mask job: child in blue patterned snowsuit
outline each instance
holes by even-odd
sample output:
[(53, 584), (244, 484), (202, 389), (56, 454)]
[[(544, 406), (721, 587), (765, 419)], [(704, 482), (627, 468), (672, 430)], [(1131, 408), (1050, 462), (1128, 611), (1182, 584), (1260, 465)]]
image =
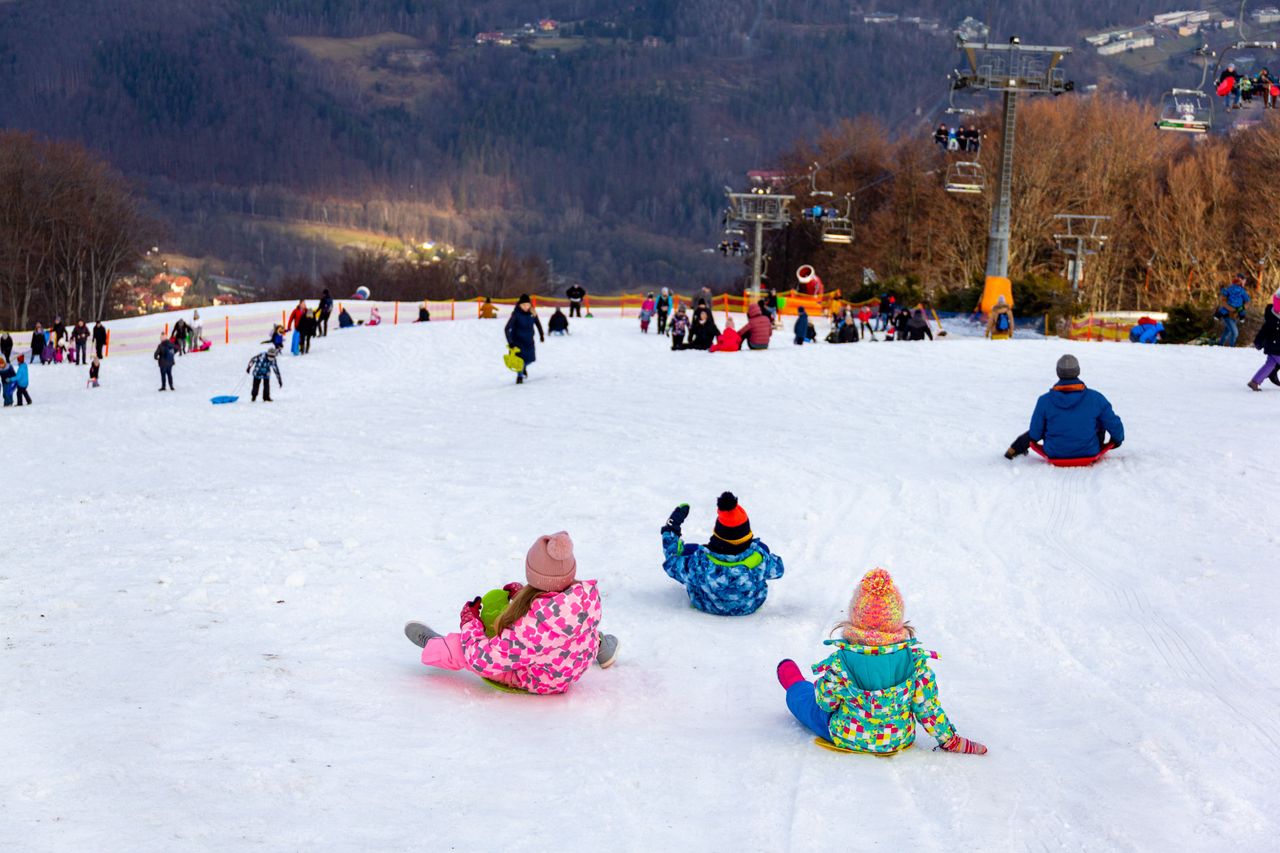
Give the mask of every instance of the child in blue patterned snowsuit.
[(782, 578), (784, 571), (783, 559), (772, 554), (768, 546), (752, 534), (748, 517), (733, 494), (725, 491), (717, 501), (718, 513), (714, 533), (707, 545), (684, 545), (680, 527), (690, 511), (687, 504), (678, 505), (662, 529), (664, 556), (663, 569), (669, 576), (685, 585), (692, 607), (716, 615), (740, 616), (754, 613), (767, 598), (767, 580)]

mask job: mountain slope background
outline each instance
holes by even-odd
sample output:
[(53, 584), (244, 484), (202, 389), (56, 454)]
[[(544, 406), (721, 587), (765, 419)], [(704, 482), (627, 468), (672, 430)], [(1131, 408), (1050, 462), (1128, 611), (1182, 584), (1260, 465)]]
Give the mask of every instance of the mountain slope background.
[[(702, 251), (718, 240), (723, 188), (847, 117), (870, 113), (897, 132), (924, 134), (946, 103), (946, 72), (960, 64), (949, 29), (968, 14), (987, 21), (996, 37), (1082, 46), (1082, 31), (1141, 20), (1167, 5), (1140, 0), (1118, 13), (1104, 0), (1065, 0), (1047, 17), (1040, 1), (881, 3), (874, 8), (940, 20), (941, 32), (863, 23), (863, 10), (835, 0), (784, 2), (549, 0), (540, 4), (446, 0), (117, 0), (15, 1), (0, 5), (0, 117), (5, 125), (86, 143), (136, 181), (168, 228), (164, 249), (222, 260), (229, 272), (263, 283), (290, 272), (316, 273), (334, 267), (344, 247), (433, 240), (465, 247), (499, 246), (552, 259), (554, 271), (608, 289), (654, 283), (689, 284), (733, 278), (741, 266)], [(1143, 68), (1107, 67), (1081, 49), (1069, 66), (1079, 82), (1103, 81), (1153, 98), (1169, 80), (1185, 78), (1185, 59), (1172, 56)], [(560, 21), (560, 32), (521, 48), (475, 44), (480, 32), (515, 29), (544, 17)]]

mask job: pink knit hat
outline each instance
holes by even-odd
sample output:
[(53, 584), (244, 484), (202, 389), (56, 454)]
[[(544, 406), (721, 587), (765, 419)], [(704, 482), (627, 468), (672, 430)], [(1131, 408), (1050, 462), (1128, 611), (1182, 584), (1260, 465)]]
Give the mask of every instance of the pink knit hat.
[(558, 592), (566, 589), (576, 581), (576, 560), (574, 556), (572, 540), (567, 532), (562, 531), (554, 534), (541, 536), (528, 551), (526, 559), (526, 575), (528, 583), (539, 589), (550, 592)]
[(903, 599), (890, 574), (882, 568), (875, 568), (864, 575), (850, 603), (848, 624), (843, 632), (846, 639), (861, 645), (872, 646), (888, 645), (905, 641), (911, 637), (904, 625), (904, 606)]

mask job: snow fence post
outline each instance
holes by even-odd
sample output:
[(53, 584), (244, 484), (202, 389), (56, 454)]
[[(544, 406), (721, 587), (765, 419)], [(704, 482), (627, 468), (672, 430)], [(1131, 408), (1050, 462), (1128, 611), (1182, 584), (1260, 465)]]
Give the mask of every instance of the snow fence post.
[(224, 317), (224, 343), (229, 345), (229, 314)]
[(393, 316), (393, 325), (398, 325), (398, 309), (399, 305), (398, 300), (393, 303), (394, 307)]
[(109, 357), (110, 344), (111, 334), (111, 330), (107, 328), (106, 335), (106, 339), (104, 349), (104, 357)]
[(169, 325), (166, 321), (164, 328), (164, 334), (166, 338), (169, 337)]
[(281, 326), (287, 330), (287, 325), (286, 312), (282, 309), (281, 320)]

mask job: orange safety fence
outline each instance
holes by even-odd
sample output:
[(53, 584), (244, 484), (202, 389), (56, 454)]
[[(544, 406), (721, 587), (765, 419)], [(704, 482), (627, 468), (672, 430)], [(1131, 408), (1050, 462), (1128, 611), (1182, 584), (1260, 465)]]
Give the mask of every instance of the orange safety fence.
[(1064, 338), (1072, 340), (1099, 341), (1129, 341), (1129, 334), (1135, 322), (1129, 321), (1099, 318), (1091, 314), (1084, 317), (1074, 318), (1067, 324)]

